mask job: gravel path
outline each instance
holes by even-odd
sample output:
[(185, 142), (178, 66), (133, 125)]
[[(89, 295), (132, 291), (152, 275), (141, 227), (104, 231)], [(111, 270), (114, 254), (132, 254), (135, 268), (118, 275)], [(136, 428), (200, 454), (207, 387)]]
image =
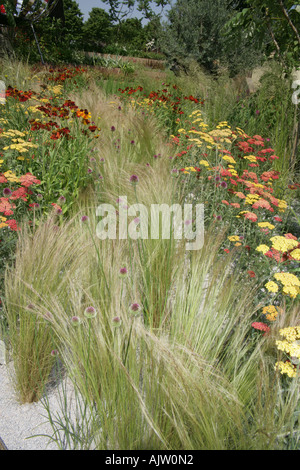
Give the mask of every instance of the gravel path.
[[(53, 432), (50, 424), (47, 420), (47, 412), (40, 402), (28, 404), (20, 404), (17, 399), (13, 389), (11, 377), (11, 366), (10, 365), (0, 365), (0, 437), (8, 450), (58, 450), (57, 444), (45, 436), (29, 437), (38, 434), (45, 434), (50, 437)], [(47, 395), (49, 400), (50, 408), (54, 413), (59, 412), (60, 408), (59, 394), (55, 388)], [(0, 440), (0, 451), (1, 449), (1, 442)]]

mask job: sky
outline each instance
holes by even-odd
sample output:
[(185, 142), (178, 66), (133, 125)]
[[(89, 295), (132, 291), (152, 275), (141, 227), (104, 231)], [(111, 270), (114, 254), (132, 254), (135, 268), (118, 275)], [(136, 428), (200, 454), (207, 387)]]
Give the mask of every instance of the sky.
[[(83, 13), (85, 22), (87, 20), (89, 16), (89, 12), (94, 8), (101, 8), (107, 11), (109, 10), (109, 5), (100, 0), (76, 0), (82, 13)], [(135, 10), (131, 16), (132, 17), (142, 18), (141, 17), (141, 13), (137, 10), (135, 8)], [(158, 13), (160, 12), (161, 8), (154, 7), (154, 10)]]

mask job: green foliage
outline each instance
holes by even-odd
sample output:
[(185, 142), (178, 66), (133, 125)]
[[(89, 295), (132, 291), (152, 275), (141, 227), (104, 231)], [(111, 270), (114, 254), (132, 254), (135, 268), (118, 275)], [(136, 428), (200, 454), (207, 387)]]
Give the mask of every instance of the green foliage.
[(113, 36), (113, 29), (111, 21), (110, 16), (105, 10), (98, 8), (93, 8), (90, 13), (88, 19), (85, 23), (83, 29), (84, 36), (85, 40), (86, 49), (91, 51), (98, 52), (102, 52), (105, 45), (109, 43)]
[(265, 1), (258, 0), (252, 1), (246, 0), (246, 8), (234, 15), (227, 23), (225, 29), (225, 34), (237, 44), (242, 36), (246, 33), (249, 40), (259, 48), (264, 47), (267, 54), (274, 53), (287, 68), (299, 65), (300, 39), (300, 18), (299, 5), (297, 6), (293, 0), (263, 0)]
[(143, 14), (144, 18), (152, 19), (158, 16), (154, 11), (152, 6), (154, 3), (156, 7), (161, 7), (161, 10), (172, 2), (169, 0), (132, 0), (125, 0), (121, 1), (117, 0), (103, 0), (103, 2), (108, 4), (110, 8), (110, 12), (111, 18), (114, 22), (120, 22), (131, 13), (132, 13), (135, 6), (137, 6), (137, 9)]
[(218, 0), (215, 3), (208, 0), (191, 0), (188, 3), (182, 0), (178, 0), (168, 13), (168, 21), (164, 26), (160, 42), (161, 49), (169, 57), (170, 61), (175, 58), (186, 64), (189, 60), (195, 60), (206, 69), (211, 72), (217, 71), (219, 67), (224, 65), (230, 67), (231, 73), (235, 73), (242, 69), (249, 68), (259, 60), (260, 53), (251, 46), (245, 37), (240, 41), (239, 46), (234, 49), (231, 45), (226, 43), (222, 34), (222, 29), (225, 23), (229, 21), (234, 10), (230, 1)]

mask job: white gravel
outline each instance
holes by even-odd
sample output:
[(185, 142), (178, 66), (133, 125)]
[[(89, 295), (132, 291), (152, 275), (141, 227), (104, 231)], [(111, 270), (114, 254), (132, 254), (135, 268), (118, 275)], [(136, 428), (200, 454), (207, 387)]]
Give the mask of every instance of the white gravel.
[[(45, 436), (30, 437), (39, 434), (44, 434), (49, 437), (53, 434), (53, 430), (47, 418), (47, 412), (41, 402), (26, 404), (20, 404), (14, 391), (11, 375), (12, 371), (12, 366), (10, 362), (8, 365), (0, 365), (0, 436), (8, 450), (58, 450), (57, 444)], [(53, 388), (47, 395), (51, 410), (55, 413), (60, 413), (60, 402), (58, 389)], [(72, 393), (70, 384), (68, 393)]]

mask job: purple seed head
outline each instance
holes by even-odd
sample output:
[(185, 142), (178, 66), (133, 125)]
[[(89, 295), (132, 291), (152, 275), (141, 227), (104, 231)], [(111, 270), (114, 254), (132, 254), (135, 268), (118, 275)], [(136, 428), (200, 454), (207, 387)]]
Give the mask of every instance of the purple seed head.
[(137, 184), (139, 180), (138, 176), (136, 175), (132, 175), (130, 178), (130, 182), (134, 184)]
[(95, 308), (92, 306), (90, 306), (86, 308), (84, 312), (84, 316), (87, 318), (92, 318), (96, 317), (97, 313)]
[(132, 304), (131, 304), (130, 308), (130, 312), (135, 315), (139, 313), (141, 311), (141, 307), (138, 303), (134, 303)]
[(12, 193), (13, 192), (9, 189), (11, 188), (4, 188), (3, 193), (4, 197), (9, 197)]
[(227, 183), (224, 181), (222, 181), (220, 185), (221, 185), (221, 187), (226, 189), (227, 187)]
[(81, 222), (85, 223), (86, 221), (87, 223), (88, 218), (89, 217), (85, 215), (81, 217)]
[(128, 271), (126, 267), (124, 267), (120, 269), (119, 272), (122, 277), (126, 276), (128, 273)]

